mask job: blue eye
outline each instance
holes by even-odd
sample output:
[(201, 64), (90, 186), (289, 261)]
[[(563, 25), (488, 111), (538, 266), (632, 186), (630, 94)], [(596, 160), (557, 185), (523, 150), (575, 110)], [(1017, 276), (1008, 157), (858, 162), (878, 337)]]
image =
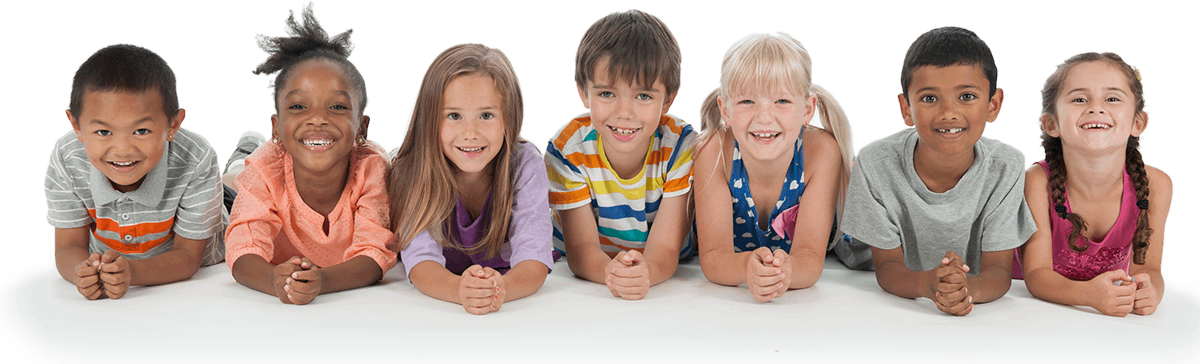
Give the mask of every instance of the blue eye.
[(643, 93), (636, 95), (636, 99), (644, 101), (651, 100), (653, 97), (650, 95)]
[(486, 120), (490, 120), (494, 118), (494, 114), (493, 114), (489, 112), (485, 112), (480, 115), (480, 117), (481, 119)]
[(971, 101), (977, 99), (977, 95), (970, 93), (964, 93), (959, 96), (960, 101)]
[(448, 119), (453, 120), (459, 120), (461, 119), (461, 115), (459, 113), (455, 112), (452, 112), (447, 115), (447, 117)]
[(778, 104), (791, 104), (792, 102), (791, 100), (785, 99), (780, 99), (775, 101)]
[(919, 98), (920, 102), (930, 103), (938, 101), (937, 97), (932, 95), (924, 95)]
[(599, 96), (603, 98), (610, 98), (614, 96), (614, 95), (612, 92), (608, 91), (602, 91), (598, 93), (598, 97)]
[(106, 130), (98, 130), (94, 132), (100, 136), (109, 136), (113, 134), (110, 131)]
[(151, 132), (150, 130), (145, 128), (141, 128), (134, 131), (134, 135), (145, 135), (150, 133)]
[(747, 99), (743, 100), (738, 101), (738, 104), (750, 105), (754, 104), (754, 101)]

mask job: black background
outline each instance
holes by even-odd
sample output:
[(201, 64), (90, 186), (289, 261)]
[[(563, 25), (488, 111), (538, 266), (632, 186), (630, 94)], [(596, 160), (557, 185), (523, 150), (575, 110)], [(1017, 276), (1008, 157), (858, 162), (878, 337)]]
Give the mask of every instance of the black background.
[[(858, 8), (845, 12), (804, 12), (793, 6), (719, 4), (721, 8), (642, 7), (666, 20), (678, 37), (684, 53), (684, 85), (671, 111), (694, 123), (701, 98), (716, 84), (721, 54), (732, 41), (750, 31), (787, 30), (805, 43), (815, 60), (815, 80), (831, 89), (850, 113), (858, 146), (903, 127), (896, 106), (900, 61), (911, 38), (935, 25), (958, 24), (976, 30), (990, 43), (1000, 67), (1000, 83), (1007, 96), (1000, 119), (985, 132), (1024, 149), (1030, 163), (1043, 155), (1037, 146), (1038, 88), (1055, 63), (1080, 50), (1116, 50), (1145, 71), (1148, 100), (1158, 111), (1159, 123), (1151, 125), (1144, 147), (1147, 161), (1174, 173), (1176, 189), (1184, 191), (1182, 163), (1192, 154), (1185, 144), (1194, 138), (1181, 129), (1182, 114), (1189, 112), (1193, 67), (1188, 66), (1191, 51), (1173, 44), (1187, 41), (1181, 26), (1161, 18), (1138, 18), (1145, 9), (1092, 14), (1043, 10), (1003, 17), (992, 7), (958, 11), (941, 8), (931, 17), (915, 6), (889, 10)], [(271, 107), (265, 78), (251, 76), (250, 70), (263, 56), (251, 41), (255, 31), (282, 34), (282, 18), (294, 1), (247, 5), (146, 2), (131, 1), (117, 6), (81, 6), (35, 5), (36, 11), (8, 12), (5, 17), (25, 26), (11, 26), (5, 54), (7, 89), (7, 126), (16, 124), (17, 136), (9, 142), (31, 139), (16, 154), (20, 169), (10, 174), (22, 189), (10, 191), (17, 217), (2, 271), (43, 256), (35, 240), (54, 231), (44, 223), (44, 200), (38, 193), (48, 151), (56, 138), (69, 128), (63, 113), (73, 70), (92, 50), (110, 42), (135, 42), (154, 49), (166, 56), (179, 75), (180, 101), (187, 110), (185, 125), (206, 135), (225, 159), (242, 129), (268, 130)], [(447, 45), (464, 41), (484, 42), (505, 49), (520, 74), (526, 99), (524, 135), (545, 148), (546, 137), (561, 123), (582, 110), (571, 79), (572, 61), (578, 36), (598, 16), (627, 6), (598, 7), (568, 6), (549, 8), (486, 8), (433, 4), (434, 11), (390, 5), (382, 7), (323, 1), (317, 5), (318, 17), (331, 19), (325, 27), (334, 32), (353, 26), (358, 47), (352, 58), (366, 76), (371, 98), (371, 137), (390, 148), (399, 143), (413, 98), (428, 61)], [(1175, 256), (1175, 279), (1195, 279), (1198, 273), (1185, 262), (1196, 253), (1180, 251)], [(1173, 234), (1183, 222), (1179, 195), (1167, 231)]]

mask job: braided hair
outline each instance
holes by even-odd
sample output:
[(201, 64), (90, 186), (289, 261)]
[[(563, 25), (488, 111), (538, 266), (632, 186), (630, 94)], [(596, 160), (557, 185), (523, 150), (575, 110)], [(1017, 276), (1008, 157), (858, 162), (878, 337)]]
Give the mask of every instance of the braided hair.
[[(1065, 206), (1065, 198), (1067, 171), (1063, 157), (1062, 142), (1060, 138), (1050, 136), (1044, 130), (1041, 137), (1049, 172), (1048, 183), (1051, 188), (1050, 194), (1056, 213), (1073, 225), (1068, 237), (1068, 245), (1073, 251), (1080, 252), (1085, 251), (1089, 246), (1088, 242), (1078, 246), (1076, 242), (1087, 227), (1086, 221), (1076, 213), (1068, 212)], [(1056, 101), (1070, 69), (1075, 65), (1087, 62), (1102, 61), (1108, 62), (1125, 74), (1135, 99), (1135, 113), (1140, 114), (1144, 108), (1143, 86), (1140, 80), (1140, 74), (1132, 67), (1123, 61), (1121, 57), (1113, 53), (1091, 53), (1078, 54), (1065, 61), (1047, 80), (1042, 91), (1042, 114), (1056, 115)], [(1125, 168), (1132, 181), (1138, 201), (1139, 214), (1137, 220), (1137, 226), (1132, 240), (1133, 250), (1133, 264), (1145, 264), (1145, 257), (1153, 231), (1149, 226), (1148, 215), (1149, 181), (1139, 148), (1139, 137), (1130, 136), (1127, 143)]]
[(279, 93), (291, 75), (291, 69), (304, 61), (320, 58), (330, 60), (341, 67), (345, 75), (359, 95), (361, 100), (360, 112), (366, 108), (367, 96), (364, 79), (358, 70), (347, 58), (353, 49), (350, 37), (352, 30), (348, 30), (331, 38), (318, 22), (313, 14), (311, 2), (302, 12), (303, 24), (297, 23), (291, 11), (287, 20), (287, 37), (271, 37), (259, 35), (257, 41), (260, 48), (271, 55), (252, 72), (256, 74), (269, 74), (279, 72), (274, 82), (273, 102), (277, 103)]

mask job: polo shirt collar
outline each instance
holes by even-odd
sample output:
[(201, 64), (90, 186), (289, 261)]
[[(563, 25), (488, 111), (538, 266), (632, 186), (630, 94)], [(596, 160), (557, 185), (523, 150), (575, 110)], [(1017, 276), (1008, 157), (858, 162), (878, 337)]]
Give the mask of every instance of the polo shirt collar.
[(137, 190), (127, 193), (123, 193), (114, 189), (110, 180), (90, 162), (90, 181), (89, 186), (95, 205), (107, 204), (116, 200), (122, 196), (126, 196), (133, 201), (146, 206), (157, 206), (164, 194), (167, 176), (168, 153), (172, 142), (168, 142), (167, 147), (163, 149), (163, 153), (157, 165), (145, 176), (143, 181)]

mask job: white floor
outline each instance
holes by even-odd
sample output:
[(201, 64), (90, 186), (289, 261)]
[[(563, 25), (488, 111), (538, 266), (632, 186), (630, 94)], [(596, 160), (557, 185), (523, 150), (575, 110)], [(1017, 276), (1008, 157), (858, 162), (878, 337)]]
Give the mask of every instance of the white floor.
[(190, 281), (155, 287), (135, 288), (121, 300), (85, 301), (67, 282), (49, 272), (18, 285), (4, 299), (17, 316), (14, 321), (47, 359), (57, 361), (94, 358), (99, 351), (116, 350), (136, 362), (168, 358), (187, 361), (245, 360), (250, 357), (308, 359), (353, 356), (431, 360), (468, 357), (576, 361), (643, 361), (653, 357), (724, 358), (758, 357), (797, 360), (812, 358), (834, 359), (897, 358), (925, 361), (1005, 361), (1089, 357), (1152, 363), (1197, 357), (1198, 298), (1168, 290), (1158, 312), (1148, 317), (1111, 318), (1092, 310), (1051, 304), (1032, 298), (1019, 280), (1002, 300), (977, 306), (968, 317), (952, 317), (938, 312), (931, 301), (901, 299), (881, 291), (872, 273), (851, 271), (830, 259), (819, 284), (765, 304), (754, 301), (743, 287), (724, 287), (706, 282), (695, 260), (682, 265), (676, 277), (653, 289), (645, 300), (629, 302), (613, 298), (603, 286), (574, 278), (560, 261), (540, 292), (531, 297), (506, 304), (499, 312), (476, 318), (458, 306), (421, 295), (396, 268), (388, 272), (382, 285), (322, 296), (309, 306), (282, 305), (275, 298), (238, 285), (225, 264), (204, 268)]

